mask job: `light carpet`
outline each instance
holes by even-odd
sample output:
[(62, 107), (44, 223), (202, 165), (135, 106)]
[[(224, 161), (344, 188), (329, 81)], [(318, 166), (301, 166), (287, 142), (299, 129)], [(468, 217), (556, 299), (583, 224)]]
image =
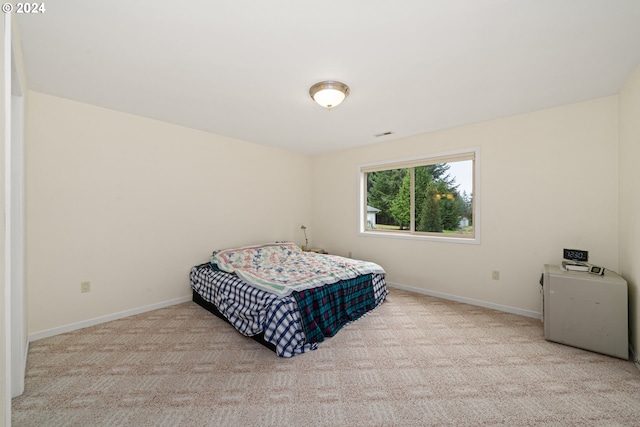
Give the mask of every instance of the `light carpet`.
[(367, 316), (343, 328), (336, 336), (321, 343), (318, 350), (288, 359), (281, 358), (254, 341), (239, 334), (233, 328), (194, 303), (189, 302), (33, 342), (29, 348), (25, 393), (12, 401), (12, 424), (18, 426), (467, 426), (640, 426), (640, 373), (631, 362), (545, 341), (541, 321), (391, 288), (387, 301)]

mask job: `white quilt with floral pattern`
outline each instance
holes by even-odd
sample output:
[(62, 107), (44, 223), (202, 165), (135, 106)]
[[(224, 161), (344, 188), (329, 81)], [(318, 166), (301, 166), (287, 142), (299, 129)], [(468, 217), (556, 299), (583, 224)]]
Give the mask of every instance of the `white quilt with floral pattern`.
[(280, 296), (286, 296), (292, 292), (320, 286), (356, 277), (365, 274), (385, 274), (384, 269), (376, 263), (351, 259), (337, 256), (302, 251), (297, 245), (288, 242), (251, 246), (215, 251), (211, 258), (211, 263), (216, 264), (220, 270), (235, 274), (249, 284)]

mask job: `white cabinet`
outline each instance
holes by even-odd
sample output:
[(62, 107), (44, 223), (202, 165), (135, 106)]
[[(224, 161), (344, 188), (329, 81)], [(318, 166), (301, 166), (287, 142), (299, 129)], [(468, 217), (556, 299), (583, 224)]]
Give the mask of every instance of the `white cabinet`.
[(628, 293), (627, 282), (616, 273), (606, 270), (603, 276), (594, 275), (586, 272), (563, 271), (559, 266), (546, 264), (544, 268), (542, 281), (543, 289), (543, 317), (545, 337), (547, 340), (625, 359), (629, 357), (628, 340)]

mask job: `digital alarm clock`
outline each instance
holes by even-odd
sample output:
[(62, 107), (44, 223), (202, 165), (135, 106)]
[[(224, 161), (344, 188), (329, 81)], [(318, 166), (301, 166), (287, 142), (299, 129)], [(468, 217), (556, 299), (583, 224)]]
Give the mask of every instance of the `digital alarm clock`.
[(563, 259), (564, 259), (577, 262), (584, 262), (584, 263), (588, 262), (588, 251), (572, 249), (563, 249)]

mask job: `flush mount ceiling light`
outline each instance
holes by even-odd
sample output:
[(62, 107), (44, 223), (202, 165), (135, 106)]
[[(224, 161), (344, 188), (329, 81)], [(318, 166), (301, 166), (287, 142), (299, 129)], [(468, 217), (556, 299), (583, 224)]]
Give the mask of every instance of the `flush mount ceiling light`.
[(335, 81), (324, 81), (315, 84), (310, 88), (309, 93), (312, 99), (320, 105), (328, 109), (330, 109), (338, 105), (348, 96), (350, 89), (346, 84)]

